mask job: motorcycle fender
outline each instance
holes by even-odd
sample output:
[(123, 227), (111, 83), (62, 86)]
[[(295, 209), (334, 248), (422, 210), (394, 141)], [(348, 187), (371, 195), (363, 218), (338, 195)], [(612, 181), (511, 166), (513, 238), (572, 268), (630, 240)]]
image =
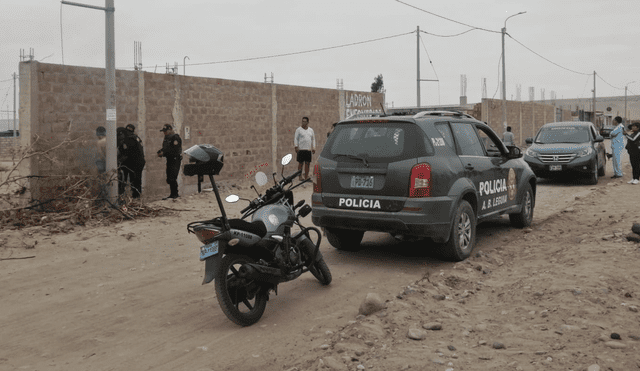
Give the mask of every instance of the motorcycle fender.
[(203, 280), (202, 285), (209, 283), (214, 280), (214, 273), (220, 269), (222, 257), (222, 253), (220, 253), (205, 259), (205, 275)]

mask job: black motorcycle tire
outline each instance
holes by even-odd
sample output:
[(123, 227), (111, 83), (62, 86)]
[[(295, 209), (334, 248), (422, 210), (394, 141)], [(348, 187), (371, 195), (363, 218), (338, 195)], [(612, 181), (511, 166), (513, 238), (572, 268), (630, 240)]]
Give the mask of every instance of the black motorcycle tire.
[(268, 290), (260, 286), (253, 281), (247, 281), (239, 277), (238, 272), (238, 268), (242, 265), (248, 263), (256, 263), (253, 259), (243, 255), (235, 255), (231, 254), (223, 257), (221, 262), (220, 269), (215, 272), (215, 287), (217, 299), (222, 310), (229, 320), (241, 326), (248, 326), (257, 322), (264, 313), (268, 299)]
[(325, 261), (324, 260), (320, 251), (318, 251), (318, 255), (317, 259), (314, 263), (309, 266), (309, 270), (318, 281), (323, 285), (329, 285), (332, 280), (332, 276), (330, 271)]

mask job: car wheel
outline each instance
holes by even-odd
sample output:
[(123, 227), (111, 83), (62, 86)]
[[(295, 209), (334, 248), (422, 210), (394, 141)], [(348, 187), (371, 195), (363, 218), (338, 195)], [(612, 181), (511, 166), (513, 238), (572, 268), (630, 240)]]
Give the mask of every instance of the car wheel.
[(604, 177), (606, 172), (606, 156), (604, 156), (603, 161), (603, 166), (599, 168), (598, 169), (598, 176), (600, 177)]
[(597, 162), (594, 166), (594, 170), (593, 171), (590, 175), (588, 179), (588, 184), (592, 185), (596, 185), (598, 182), (599, 176), (599, 171), (597, 168)]
[(519, 228), (529, 227), (532, 223), (535, 201), (531, 187), (528, 183), (524, 189), (522, 194), (522, 198), (521, 202), (522, 208), (520, 212), (515, 214), (509, 214), (509, 218), (512, 226)]
[(469, 257), (475, 245), (476, 233), (476, 217), (473, 209), (467, 201), (463, 200), (459, 204), (455, 213), (453, 222), (449, 237), (449, 241), (444, 244), (442, 253), (446, 259), (456, 261), (462, 261)]
[(358, 250), (360, 244), (364, 235), (364, 231), (348, 230), (333, 228), (325, 228), (326, 235), (328, 240), (333, 247), (339, 250), (352, 251)]

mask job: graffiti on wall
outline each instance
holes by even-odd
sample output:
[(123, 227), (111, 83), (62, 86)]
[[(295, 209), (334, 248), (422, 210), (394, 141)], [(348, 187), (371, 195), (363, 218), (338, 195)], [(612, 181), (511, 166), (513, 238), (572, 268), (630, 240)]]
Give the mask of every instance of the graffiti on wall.
[(345, 117), (349, 117), (354, 115), (366, 113), (382, 113), (381, 109), (374, 109), (372, 105), (372, 99), (371, 95), (352, 93), (345, 93), (345, 103), (346, 113)]

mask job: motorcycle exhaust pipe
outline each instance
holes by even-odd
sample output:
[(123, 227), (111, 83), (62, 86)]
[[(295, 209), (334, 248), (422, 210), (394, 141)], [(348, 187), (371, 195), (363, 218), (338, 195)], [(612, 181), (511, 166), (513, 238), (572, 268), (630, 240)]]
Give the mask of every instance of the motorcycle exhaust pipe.
[(252, 263), (248, 263), (241, 266), (238, 270), (240, 277), (250, 280), (254, 280), (259, 282), (263, 282), (275, 284), (278, 284), (285, 281), (285, 280), (280, 269), (268, 267)]

